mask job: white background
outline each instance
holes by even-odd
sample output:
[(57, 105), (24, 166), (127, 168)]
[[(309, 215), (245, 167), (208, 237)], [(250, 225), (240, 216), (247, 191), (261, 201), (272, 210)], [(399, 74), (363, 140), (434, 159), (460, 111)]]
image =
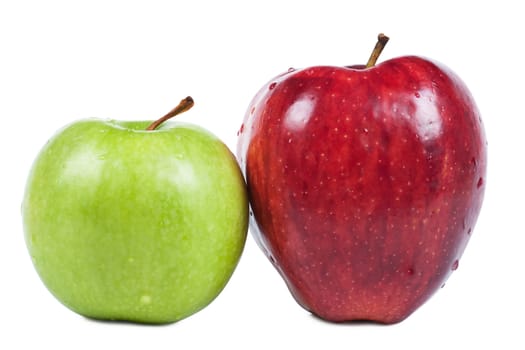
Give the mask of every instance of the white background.
[[(0, 5), (0, 114), (1, 120), (0, 225), (0, 348), (85, 349), (152, 349), (175, 348), (292, 349), (335, 348), (447, 349), (476, 348), (523, 349), (524, 279), (524, 214), (523, 145), (525, 122), (523, 105), (524, 57), (522, 44), (525, 27), (517, 1), (331, 1), (156, 1), (46, 1), (2, 1)], [(442, 290), (404, 322), (391, 326), (364, 324), (333, 325), (314, 318), (295, 303), (280, 278), (249, 236), (241, 262), (223, 293), (207, 308), (184, 321), (166, 326), (145, 326), (90, 321), (69, 311), (51, 296), (37, 277), (25, 247), (19, 210), (26, 178), (34, 157), (49, 137), (62, 126), (79, 118), (153, 119), (161, 116), (188, 94), (196, 100), (196, 107), (179, 118), (202, 125), (221, 137), (234, 151), (237, 131), (251, 98), (266, 81), (291, 67), (299, 68), (319, 64), (342, 65), (365, 63), (380, 31), (392, 37), (379, 61), (406, 54), (424, 55), (445, 63), (460, 75), (470, 88), (483, 115), (489, 146), (487, 192), (480, 218), (459, 267)]]

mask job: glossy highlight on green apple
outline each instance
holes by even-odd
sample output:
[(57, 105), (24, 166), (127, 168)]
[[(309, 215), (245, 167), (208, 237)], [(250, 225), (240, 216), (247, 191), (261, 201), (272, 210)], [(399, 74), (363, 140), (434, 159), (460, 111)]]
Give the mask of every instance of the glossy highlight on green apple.
[(190, 96), (164, 117), (156, 121), (123, 121), (91, 119), (77, 121), (57, 132), (41, 150), (33, 165), (27, 182), (22, 208), (26, 243), (34, 265), (43, 282), (54, 296), (70, 309), (89, 318), (157, 324), (175, 322), (196, 313), (210, 303), (224, 288), (239, 261), (246, 239), (248, 220), (248, 203), (245, 183), (235, 158), (224, 143), (205, 129), (188, 123), (167, 121), (172, 117), (191, 108), (193, 101)]

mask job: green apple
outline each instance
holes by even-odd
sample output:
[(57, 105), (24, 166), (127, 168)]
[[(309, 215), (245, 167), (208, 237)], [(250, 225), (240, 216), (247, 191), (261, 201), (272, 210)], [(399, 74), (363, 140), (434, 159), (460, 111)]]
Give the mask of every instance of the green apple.
[(43, 148), (33, 164), (26, 187), (22, 208), (26, 244), (37, 272), (50, 292), (65, 305), (79, 314), (95, 319), (116, 320), (144, 323), (170, 323), (187, 317), (208, 305), (221, 291), (231, 276), (242, 254), (247, 232), (248, 203), (245, 183), (236, 160), (226, 145), (208, 131), (191, 124), (164, 120), (191, 107), (193, 102), (189, 96), (175, 109), (146, 129), (150, 123), (92, 119), (77, 121), (59, 131)]

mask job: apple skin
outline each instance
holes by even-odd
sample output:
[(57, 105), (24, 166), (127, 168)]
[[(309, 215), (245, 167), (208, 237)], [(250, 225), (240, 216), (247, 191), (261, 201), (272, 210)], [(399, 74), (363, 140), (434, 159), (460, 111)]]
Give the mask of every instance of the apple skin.
[(251, 230), (259, 245), (282, 276), (297, 302), (312, 313), (326, 320), (336, 322), (362, 320), (390, 324), (404, 320), (443, 285), (458, 263), (470, 237), (481, 208), (486, 181), (486, 139), (479, 113), (471, 94), (459, 77), (443, 65), (424, 58), (407, 56), (389, 60), (370, 68), (320, 66), (286, 72), (268, 82), (255, 97), (249, 107), (239, 134), (237, 155), (246, 178), (251, 206)]
[(243, 250), (248, 228), (248, 203), (245, 183), (235, 157), (219, 139), (202, 128), (189, 124), (169, 122), (154, 131), (144, 131), (149, 122), (128, 122), (92, 119), (75, 122), (58, 132), (45, 146), (36, 159), (29, 176), (22, 207), (26, 243), (36, 269), (43, 282), (55, 297), (72, 310), (89, 318), (147, 323), (168, 323), (180, 320), (204, 308), (220, 293), (234, 271)]

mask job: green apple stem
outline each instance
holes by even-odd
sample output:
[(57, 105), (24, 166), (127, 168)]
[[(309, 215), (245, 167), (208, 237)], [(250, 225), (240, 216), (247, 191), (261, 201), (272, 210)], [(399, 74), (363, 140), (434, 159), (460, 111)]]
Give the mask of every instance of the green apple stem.
[(164, 122), (169, 119), (190, 109), (194, 104), (192, 97), (188, 96), (179, 103), (178, 105), (165, 115), (159, 119), (151, 123), (151, 124), (145, 129), (149, 131), (154, 130)]
[(382, 33), (381, 32), (378, 36), (378, 40), (367, 63), (365, 68), (368, 68), (373, 67), (376, 63), (379, 56), (386, 45), (389, 39), (389, 37), (388, 37)]

